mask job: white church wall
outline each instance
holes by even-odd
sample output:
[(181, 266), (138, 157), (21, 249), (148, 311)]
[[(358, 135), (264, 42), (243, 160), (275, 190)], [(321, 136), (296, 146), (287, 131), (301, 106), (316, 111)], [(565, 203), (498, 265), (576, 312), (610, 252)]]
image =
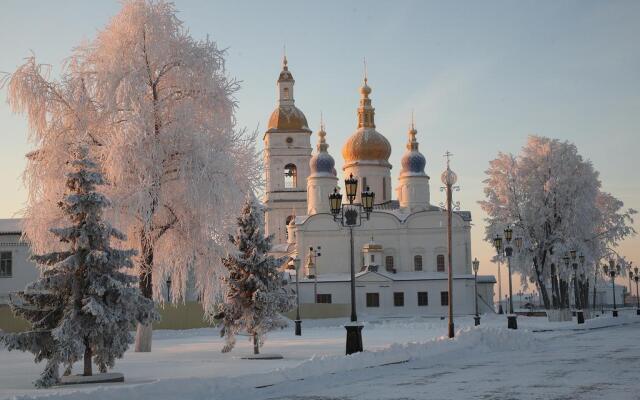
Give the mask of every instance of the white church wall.
[(31, 253), (29, 247), (25, 242), (21, 241), (19, 234), (4, 234), (0, 233), (0, 253), (11, 253), (11, 274), (0, 276), (0, 304), (4, 304), (8, 302), (10, 293), (23, 290), (27, 284), (37, 279), (39, 275), (39, 270), (35, 263), (30, 260)]

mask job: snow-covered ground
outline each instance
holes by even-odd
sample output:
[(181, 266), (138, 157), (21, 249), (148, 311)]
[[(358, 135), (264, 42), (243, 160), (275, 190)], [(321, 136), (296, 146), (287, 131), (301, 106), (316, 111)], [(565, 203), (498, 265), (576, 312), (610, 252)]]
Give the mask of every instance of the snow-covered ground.
[(474, 328), (470, 317), (456, 318), (457, 335), (455, 340), (445, 339), (446, 322), (438, 319), (387, 319), (368, 321), (362, 333), (366, 352), (344, 357), (345, 333), (340, 320), (303, 321), (303, 337), (293, 336), (293, 328), (272, 333), (263, 349), (263, 353), (279, 353), (285, 357), (281, 360), (240, 360), (252, 350), (248, 340), (240, 340), (232, 353), (219, 353), (224, 343), (213, 329), (155, 332), (153, 353), (127, 353), (123, 360), (119, 360), (115, 370), (125, 374), (126, 383), (81, 386), (36, 390), (31, 385), (43, 366), (34, 364), (30, 354), (0, 350), (0, 399), (11, 398), (24, 399), (45, 396), (49, 399), (195, 399), (305, 399), (312, 400), (347, 399), (578, 399), (639, 399), (640, 383), (636, 378), (640, 367), (640, 347), (637, 342), (640, 318), (624, 311), (620, 318), (603, 317), (588, 321), (585, 327), (602, 329), (576, 330), (576, 322), (548, 323), (546, 319), (519, 317), (519, 331), (507, 330), (505, 316), (484, 316), (480, 328)]

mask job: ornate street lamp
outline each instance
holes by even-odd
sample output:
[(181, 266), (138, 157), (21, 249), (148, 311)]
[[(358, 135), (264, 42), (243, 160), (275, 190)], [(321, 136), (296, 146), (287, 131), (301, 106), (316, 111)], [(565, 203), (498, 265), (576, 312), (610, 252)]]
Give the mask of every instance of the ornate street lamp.
[(636, 288), (636, 294), (637, 304), (636, 315), (640, 315), (640, 295), (638, 283), (640, 279), (639, 268), (634, 266), (633, 271), (634, 271), (633, 278), (634, 282), (635, 280)]
[(498, 268), (498, 297), (499, 301), (498, 308), (498, 314), (503, 314), (502, 302), (501, 281), (501, 264), (500, 257), (502, 254), (502, 238), (497, 233), (494, 239), (493, 238), (493, 243), (496, 250), (498, 256), (497, 260)]
[(474, 325), (476, 326), (480, 325), (480, 318), (478, 310), (478, 301), (477, 280), (477, 276), (479, 268), (479, 260), (475, 257), (472, 263), (472, 264), (474, 275), (475, 298), (475, 308)]
[(517, 329), (517, 317), (514, 311), (512, 297), (512, 287), (511, 264), (511, 258), (513, 254), (513, 249), (510, 244), (512, 240), (513, 231), (510, 227), (506, 227), (504, 231), (504, 236), (507, 243), (505, 247), (505, 254), (507, 258), (508, 275), (509, 291), (509, 302), (508, 329)]
[(299, 279), (300, 259), (297, 257), (292, 257), (289, 262), (289, 269), (295, 269), (296, 281), (296, 318), (294, 322), (295, 324), (295, 336), (301, 336), (301, 327), (300, 306), (300, 302)]
[(616, 303), (615, 292), (615, 276), (620, 274), (620, 265), (616, 265), (614, 259), (609, 259), (609, 265), (604, 264), (603, 268), (605, 275), (609, 275), (611, 279), (612, 287), (613, 300), (613, 304), (612, 317), (618, 317), (618, 312)]
[(447, 232), (448, 254), (448, 337), (451, 338), (455, 337), (453, 314), (453, 277), (452, 254), (452, 208), (453, 204), (452, 199), (452, 193), (454, 186), (457, 181), (457, 176), (450, 168), (450, 157), (452, 153), (446, 152), (447, 162), (447, 167), (441, 176), (441, 181), (445, 186), (447, 202)]
[[(584, 316), (580, 301), (579, 288), (577, 274), (578, 263), (576, 262), (577, 258), (577, 254), (576, 250), (571, 250), (570, 254), (572, 261), (572, 265), (574, 272), (574, 292), (576, 312), (577, 324), (584, 324)], [(580, 258), (584, 263), (584, 258), (581, 254)]]
[(354, 204), (357, 195), (358, 179), (354, 177), (351, 173), (349, 178), (345, 179), (345, 190), (349, 204), (342, 204), (342, 196), (336, 188), (333, 193), (329, 195), (330, 206), (334, 221), (338, 222), (342, 227), (348, 227), (350, 236), (350, 278), (351, 300), (351, 323), (344, 326), (347, 332), (346, 341), (346, 355), (363, 351), (362, 336), (362, 330), (363, 326), (357, 322), (355, 284), (355, 262), (354, 247), (353, 228), (361, 226), (363, 213), (368, 221), (372, 211), (375, 198), (375, 194), (369, 190), (369, 186), (361, 194), (361, 204)]

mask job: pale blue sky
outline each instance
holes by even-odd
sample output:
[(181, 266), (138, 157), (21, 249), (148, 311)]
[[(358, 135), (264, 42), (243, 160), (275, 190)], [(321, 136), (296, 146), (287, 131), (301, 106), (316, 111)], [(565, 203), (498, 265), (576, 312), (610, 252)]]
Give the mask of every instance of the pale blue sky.
[[(175, 1), (180, 15), (194, 36), (200, 38), (208, 34), (222, 47), (228, 47), (228, 72), (244, 82), (237, 96), (239, 103), (238, 118), (241, 125), (262, 130), (275, 104), (275, 81), (280, 68), (281, 48), (286, 44), (290, 68), (296, 80), (296, 104), (305, 113), (313, 131), (317, 131), (320, 111), (324, 113), (331, 152), (341, 168), (340, 146), (356, 127), (357, 89), (361, 82), (363, 56), (367, 60), (377, 127), (392, 143), (393, 176), (398, 174), (399, 159), (404, 149), (411, 110), (415, 110), (419, 144), (427, 159), (427, 173), (431, 175), (432, 202), (437, 204), (443, 199), (438, 189), (446, 149), (455, 154), (451, 165), (460, 177), (459, 201), (474, 214), (473, 245), (484, 273), (496, 271), (488, 262), (491, 248), (481, 242), (484, 218), (476, 202), (483, 198), (482, 183), (486, 166), (499, 150), (516, 152), (530, 133), (571, 140), (600, 172), (605, 188), (631, 207), (640, 208), (640, 179), (637, 175), (637, 155), (640, 144), (640, 1), (492, 1), (446, 2), (406, 1), (381, 2), (365, 1), (261, 1), (251, 2)], [(58, 67), (74, 45), (91, 38), (120, 8), (118, 1), (4, 1), (0, 18), (0, 71), (13, 71), (32, 50), (40, 61)], [(0, 182), (3, 194), (0, 198), (0, 217), (14, 217), (27, 199), (20, 178), (28, 148), (25, 116), (10, 115), (4, 90), (0, 92)], [(625, 253), (640, 264), (640, 239), (636, 237), (624, 243)]]

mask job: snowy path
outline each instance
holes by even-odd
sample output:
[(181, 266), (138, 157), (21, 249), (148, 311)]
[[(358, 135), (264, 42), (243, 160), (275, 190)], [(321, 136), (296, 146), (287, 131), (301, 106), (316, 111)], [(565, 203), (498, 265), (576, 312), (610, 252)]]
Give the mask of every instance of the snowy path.
[(412, 361), (408, 363), (355, 371), (345, 374), (326, 375), (302, 382), (292, 382), (252, 391), (247, 398), (258, 399), (308, 400), (407, 399), (542, 399), (546, 400), (593, 399), (640, 399), (640, 348), (637, 341), (639, 329), (638, 324), (545, 337), (540, 340), (542, 345), (533, 350), (518, 350), (477, 354), (469, 354), (465, 351), (455, 351), (439, 355), (430, 359)]
[[(344, 358), (344, 330), (338, 321), (307, 321), (301, 337), (294, 337), (291, 329), (271, 334), (263, 352), (284, 354), (285, 360), (247, 361), (239, 358), (250, 351), (250, 343), (244, 340), (238, 341), (238, 348), (229, 354), (221, 354), (222, 341), (213, 329), (155, 332), (153, 353), (127, 353), (114, 369), (125, 374), (125, 384), (93, 385), (35, 390), (31, 384), (43, 366), (33, 364), (31, 355), (0, 350), (0, 399), (63, 398), (78, 400), (143, 399), (165, 400), (182, 399), (186, 400), (215, 399), (233, 400), (282, 398), (314, 400), (345, 399), (583, 399), (640, 399), (640, 384), (634, 378), (640, 370), (640, 352), (637, 348), (640, 317), (622, 314), (621, 318), (599, 318), (584, 324), (590, 328), (619, 323), (629, 325), (579, 332), (561, 329), (576, 329), (575, 322), (549, 324), (544, 318), (519, 318), (519, 331), (507, 330), (504, 316), (484, 317), (480, 329), (472, 328), (472, 318), (457, 318), (456, 327), (461, 329), (454, 342), (440, 336), (446, 331), (446, 322), (438, 319), (396, 319), (368, 322), (363, 332), (366, 352)], [(560, 329), (554, 332), (534, 333), (530, 331), (549, 328)]]

